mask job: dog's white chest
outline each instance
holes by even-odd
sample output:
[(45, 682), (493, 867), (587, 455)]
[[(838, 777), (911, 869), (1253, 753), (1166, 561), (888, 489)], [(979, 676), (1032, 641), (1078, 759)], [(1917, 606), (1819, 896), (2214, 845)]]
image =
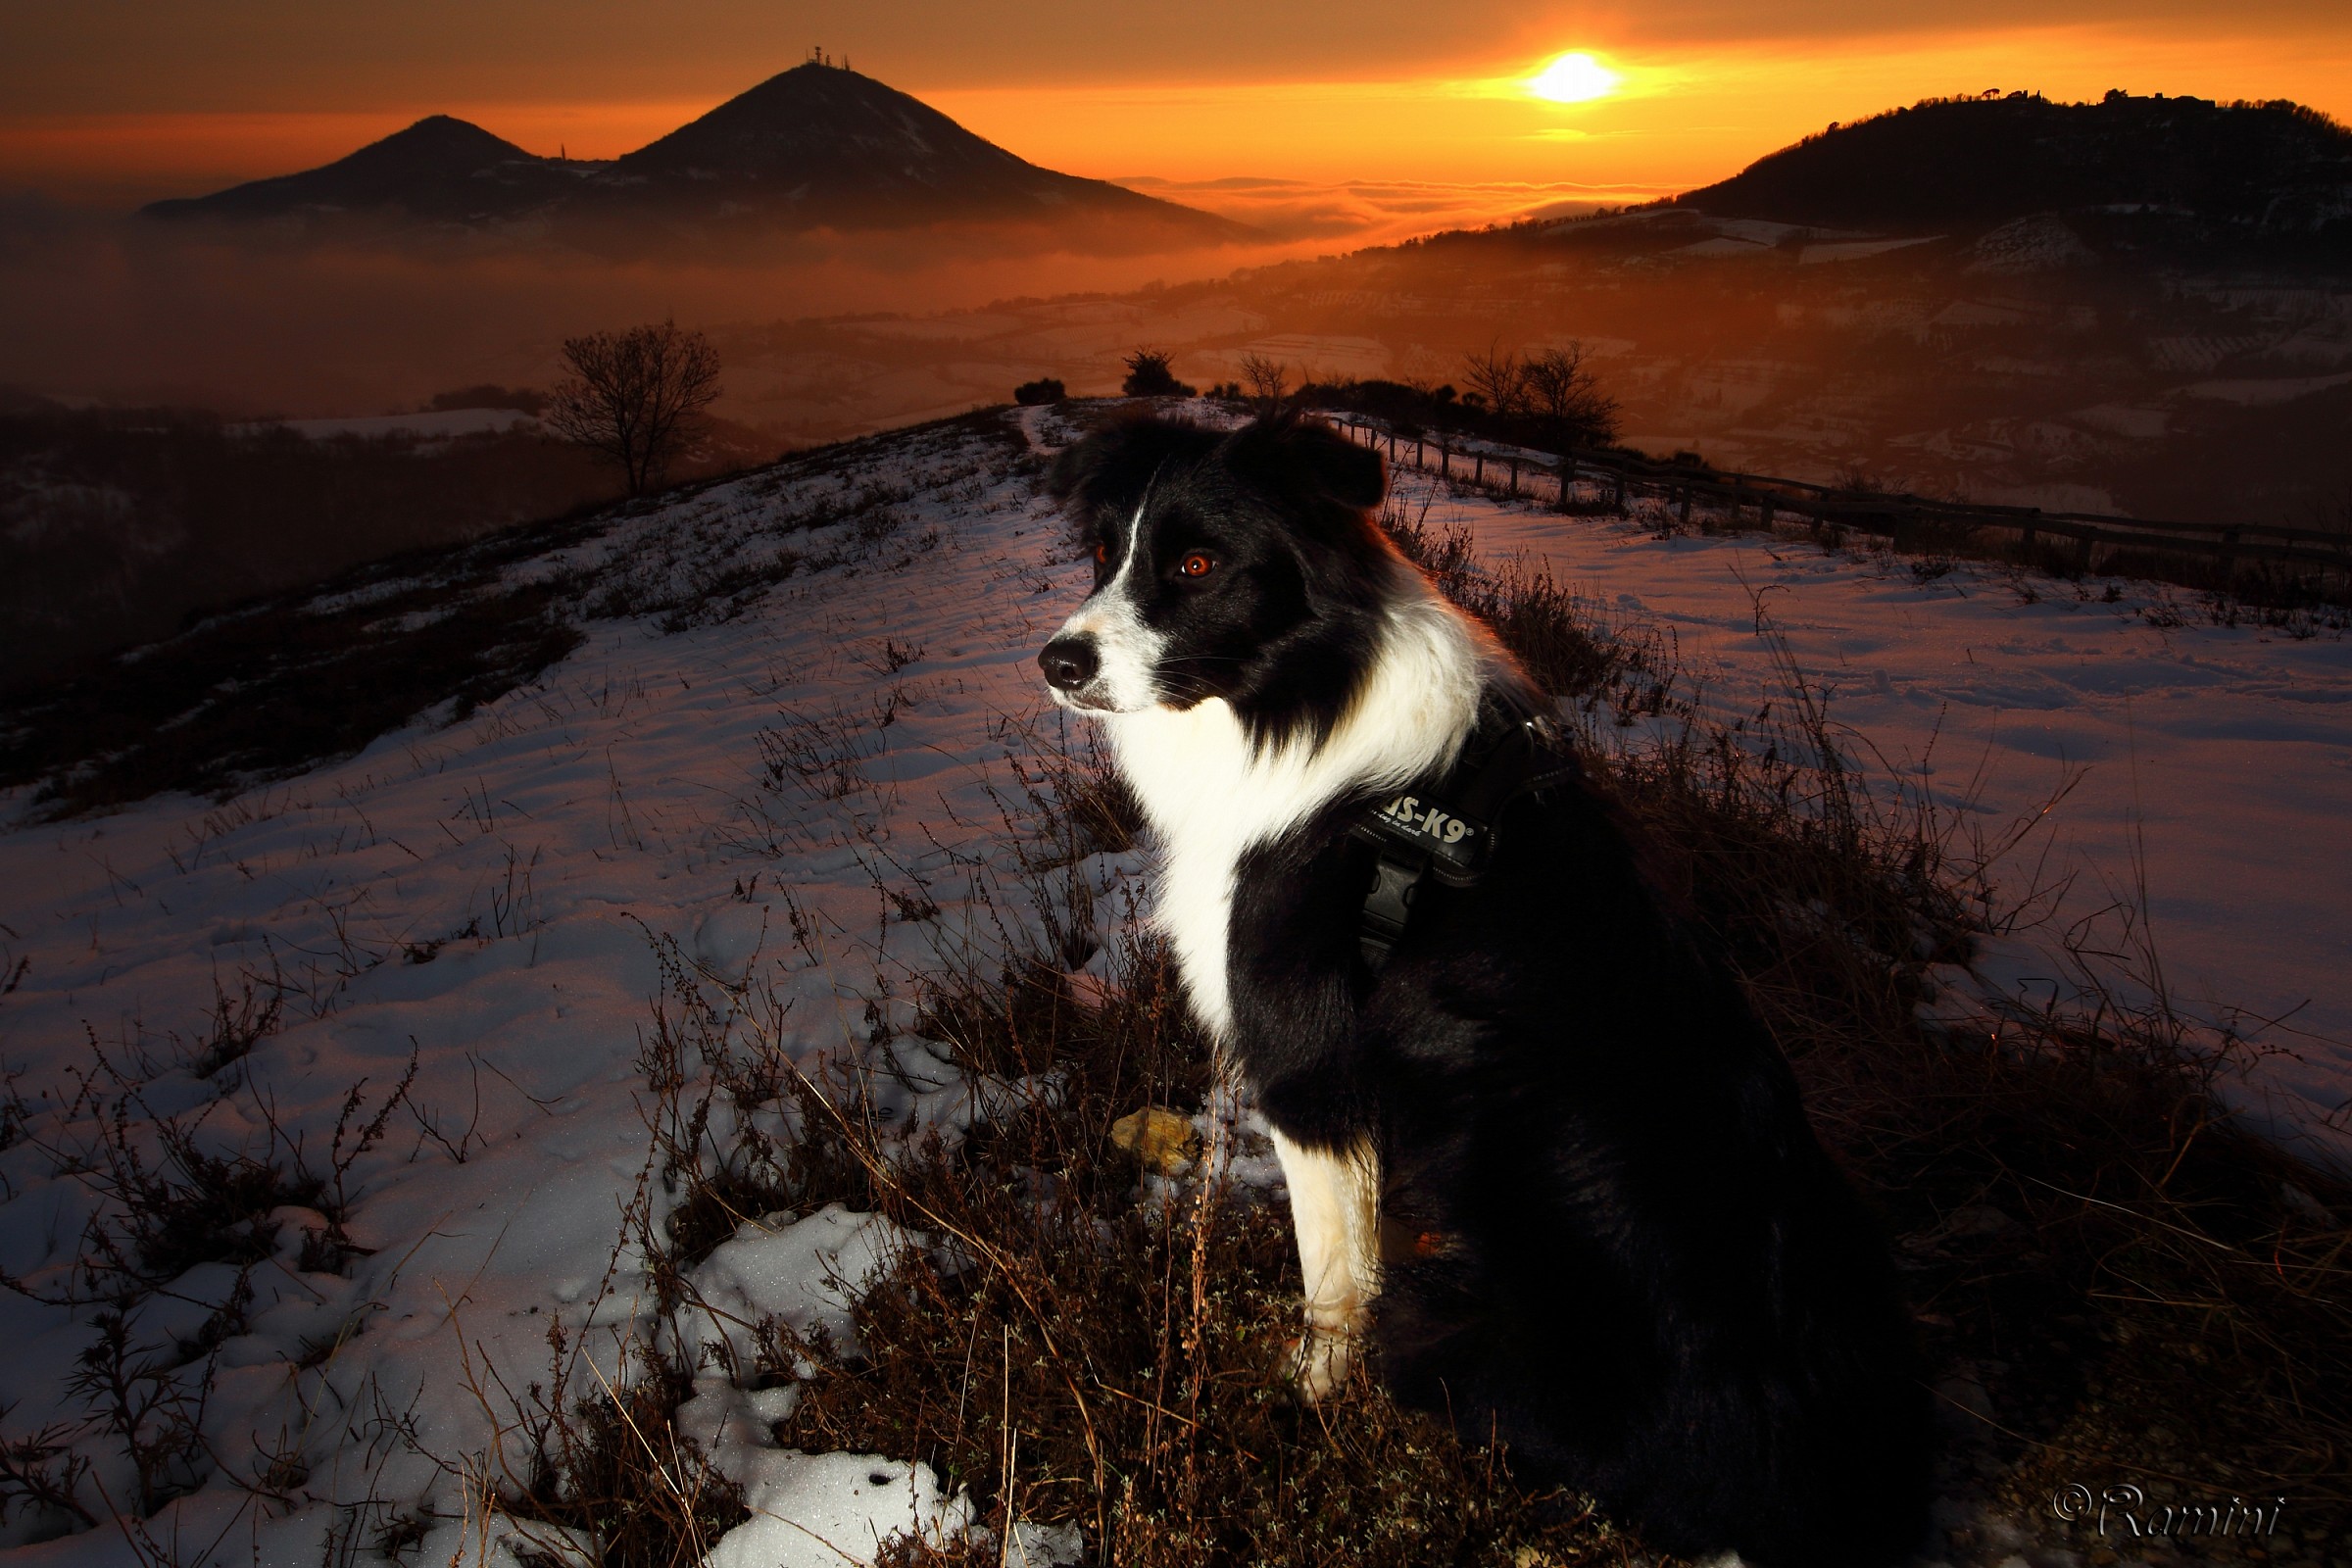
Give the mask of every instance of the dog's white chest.
[(1196, 1013), (1212, 1035), (1228, 1033), (1232, 1016), (1228, 972), (1233, 903), (1240, 860), (1249, 848), (1268, 836), (1267, 798), (1240, 726), (1228, 705), (1214, 699), (1180, 712), (1159, 709), (1118, 715), (1110, 727), (1121, 769), (1159, 837), (1163, 863), (1153, 918), (1169, 944)]

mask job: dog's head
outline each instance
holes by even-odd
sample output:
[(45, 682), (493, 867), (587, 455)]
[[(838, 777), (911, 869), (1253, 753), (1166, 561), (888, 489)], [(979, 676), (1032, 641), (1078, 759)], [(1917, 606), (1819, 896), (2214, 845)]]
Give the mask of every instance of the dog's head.
[(1320, 422), (1284, 416), (1225, 432), (1156, 417), (1123, 423), (1094, 434), (1061, 455), (1051, 479), (1054, 492), (1068, 505), (1095, 563), (1095, 590), (1039, 655), (1055, 701), (1079, 710), (1116, 713), (1225, 699), (1260, 742), (1297, 733), (1327, 733), (1348, 704), (1377, 645), (1381, 616), (1407, 568), (1369, 515), (1386, 492), (1382, 460)]

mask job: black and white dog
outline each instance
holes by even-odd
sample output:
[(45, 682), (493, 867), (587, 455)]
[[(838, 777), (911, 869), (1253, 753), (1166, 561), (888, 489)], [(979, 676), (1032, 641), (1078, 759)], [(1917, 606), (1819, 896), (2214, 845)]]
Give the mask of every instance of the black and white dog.
[[(1305, 1290), (1306, 1330), (1292, 1376), (1309, 1400), (1344, 1381), (1359, 1347), (1400, 1399), (1447, 1414), (1467, 1437), (1503, 1436), (1521, 1478), (1575, 1485), (1678, 1554), (1735, 1553), (1770, 1568), (1867, 1568), (1900, 1560), (1924, 1536), (1929, 1492), (1925, 1403), (1885, 1242), (1809, 1129), (1790, 1071), (1721, 963), (1707, 956), (1643, 878), (1626, 832), (1542, 718), (1549, 708), (1490, 634), (1447, 603), (1372, 520), (1386, 484), (1379, 458), (1317, 423), (1277, 418), (1230, 432), (1149, 418), (1100, 431), (1063, 454), (1052, 477), (1096, 557), (1096, 588), (1039, 657), (1056, 702), (1101, 720), (1164, 854), (1158, 915), (1194, 1007), (1251, 1087), (1272, 1127), (1289, 1186)], [(1426, 876), (1389, 840), (1427, 836)]]

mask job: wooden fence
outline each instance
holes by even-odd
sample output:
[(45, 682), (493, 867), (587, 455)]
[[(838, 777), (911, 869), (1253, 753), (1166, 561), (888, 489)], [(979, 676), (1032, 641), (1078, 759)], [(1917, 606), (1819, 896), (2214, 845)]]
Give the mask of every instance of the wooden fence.
[[(1725, 526), (1772, 528), (1782, 518), (1888, 537), (1897, 550), (1950, 549), (1980, 530), (2006, 532), (2024, 560), (2044, 559), (2052, 543), (2077, 570), (2088, 571), (2101, 548), (2157, 552), (2209, 560), (2225, 579), (2242, 563), (2273, 562), (2319, 567), (2352, 582), (2352, 532), (2269, 525), (2186, 522), (1941, 501), (1905, 494), (1870, 494), (1798, 480), (1649, 460), (1618, 452), (1546, 454), (1439, 430), (1404, 434), (1374, 420), (1344, 413), (1329, 416), (1357, 442), (1385, 451), (1390, 461), (1504, 496), (1549, 502), (1562, 510), (1626, 512), (1628, 500), (1642, 495), (1666, 501), (1688, 524), (1695, 504), (1717, 514)], [(1592, 497), (1579, 497), (1579, 485), (1594, 488)]]

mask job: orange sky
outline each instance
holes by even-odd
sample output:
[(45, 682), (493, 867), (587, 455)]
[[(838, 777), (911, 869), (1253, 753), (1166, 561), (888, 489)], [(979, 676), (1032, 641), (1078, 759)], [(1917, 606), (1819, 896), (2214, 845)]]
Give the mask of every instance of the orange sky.
[[(814, 41), (1031, 160), (1079, 173), (1183, 182), (1196, 191), (1217, 178), (1427, 181), (1455, 191), (1441, 207), (1453, 219), (1484, 201), (1500, 214), (1579, 191), (1613, 200), (1704, 184), (1821, 125), (1936, 94), (2025, 87), (2062, 98), (2094, 98), (2109, 87), (2218, 97), (2289, 97), (2352, 119), (2352, 8), (2335, 3), (2058, 0), (1909, 5), (1899, 31), (1862, 0), (1787, 0), (1770, 8), (1683, 0), (1629, 6), (1465, 1), (1442, 10), (1398, 0), (1308, 7), (1214, 0), (1161, 7), (1043, 0), (1011, 8), (880, 0), (856, 8), (714, 0), (651, 8), (608, 0), (372, 0), (368, 6), (318, 5), (316, 0), (114, 0), (83, 6), (0, 0), (0, 187), (121, 205), (315, 165), (432, 112), (457, 113), (535, 151), (605, 158), (629, 150), (804, 56)], [(1526, 92), (1525, 78), (1564, 50), (1588, 50), (1624, 78), (1616, 94), (1585, 104), (1550, 104)]]

